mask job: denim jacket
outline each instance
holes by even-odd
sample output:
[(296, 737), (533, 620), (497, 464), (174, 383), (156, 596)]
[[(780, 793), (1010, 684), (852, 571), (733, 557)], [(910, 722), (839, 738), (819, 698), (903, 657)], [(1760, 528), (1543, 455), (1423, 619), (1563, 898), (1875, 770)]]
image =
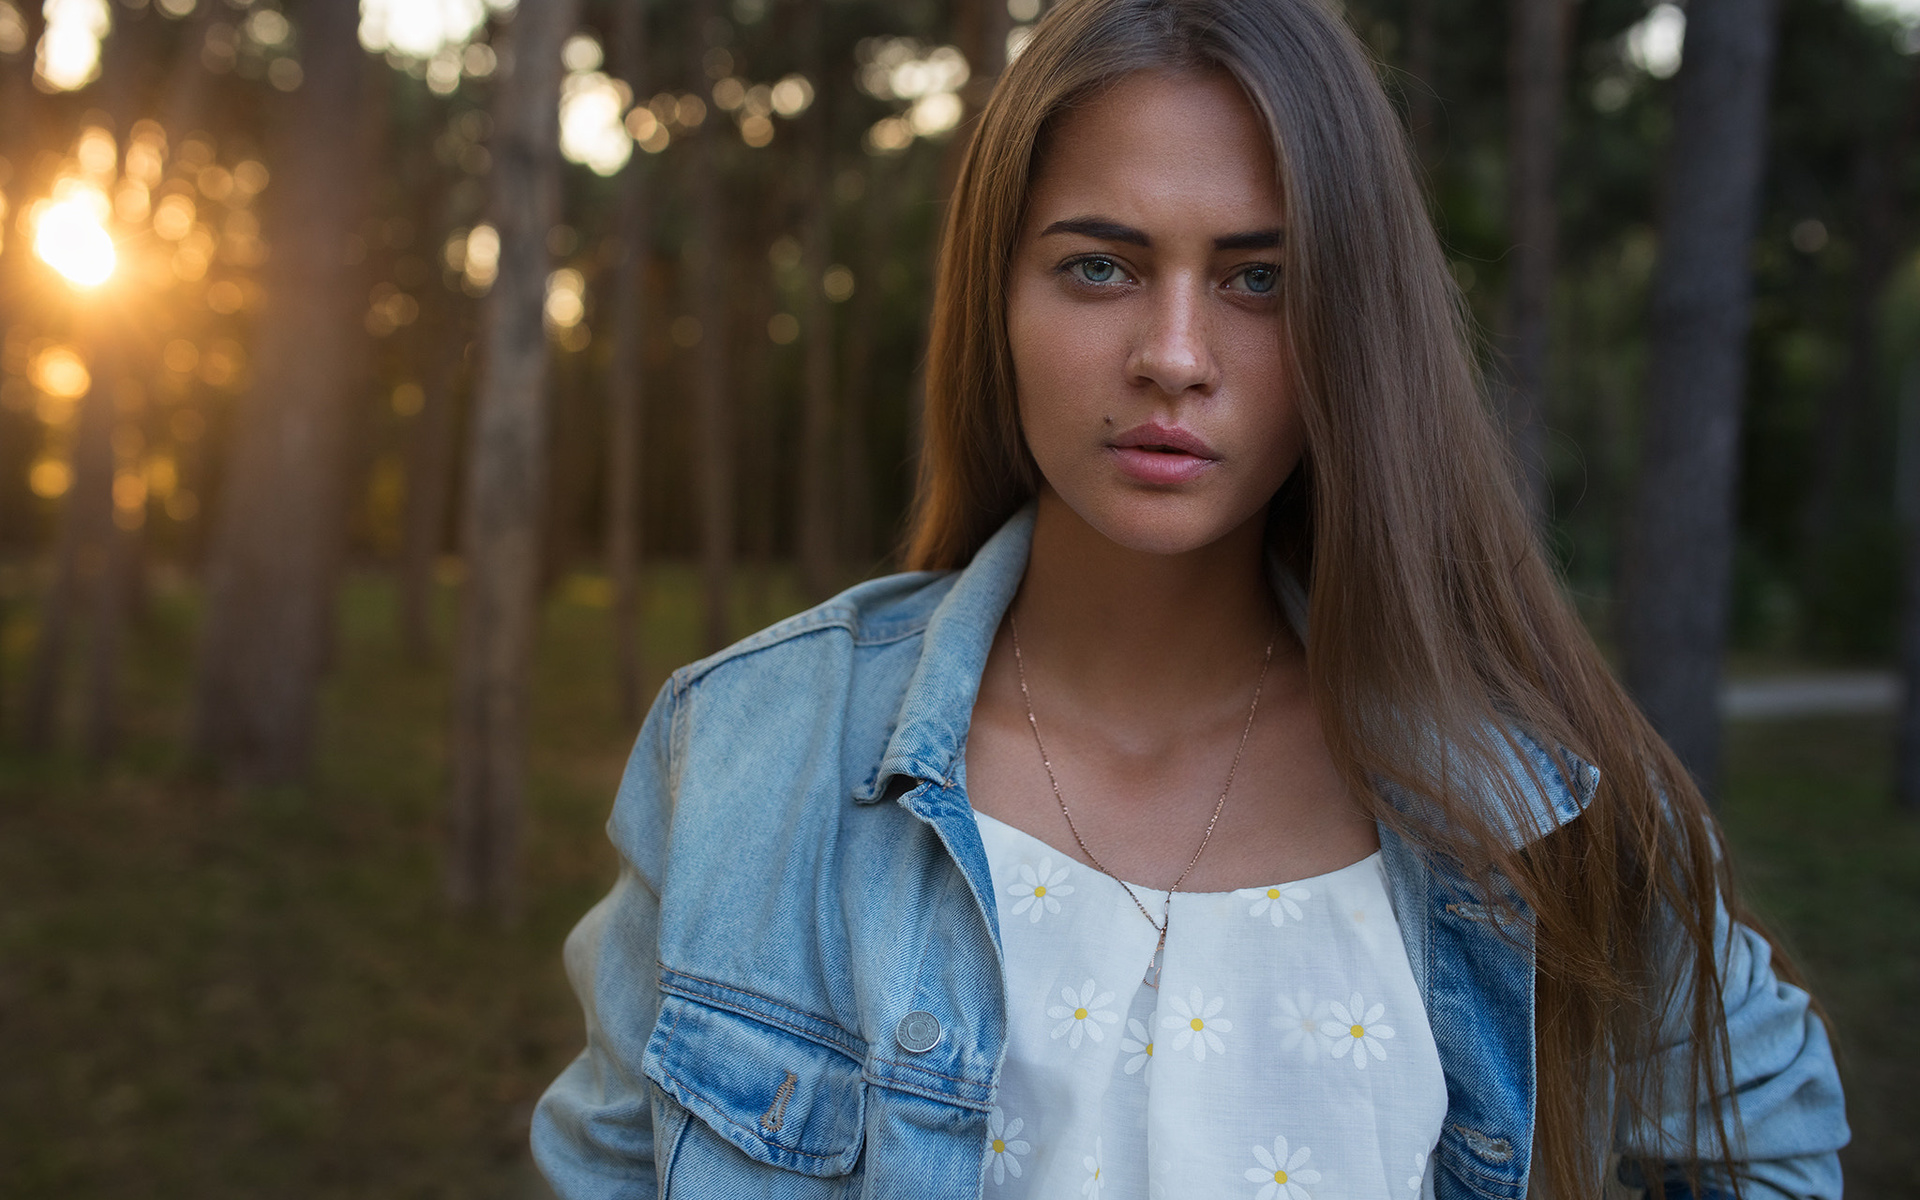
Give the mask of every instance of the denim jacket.
[[(989, 869), (965, 791), (964, 752), (974, 698), (993, 636), (1024, 572), (1032, 526), (1031, 506), (997, 533), (962, 572), (905, 574), (873, 580), (673, 675), (640, 731), (608, 827), (622, 863), (616, 885), (567, 938), (566, 968), (584, 1009), (588, 1045), (539, 1101), (531, 1135), (537, 1162), (565, 1200), (647, 1196), (970, 1200), (981, 1195), (987, 1122), (1007, 1034), (999, 933)], [(1494, 929), (1488, 907), (1460, 901), (1464, 887), (1383, 825), (1379, 832), (1393, 903), (1445, 1074), (1449, 1105), (1432, 1175), (1436, 1200), (1519, 1200), (1528, 1190), (1534, 1120), (1534, 970), (1530, 928)], [(1824, 1029), (1803, 991), (1775, 979), (1764, 940), (1722, 915), (1719, 947), (1739, 1109), (1754, 1177), (1746, 1196), (1840, 1196), (1837, 1150), (1847, 1139), (1839, 1083)], [(1597, 772), (1569, 757), (1572, 779), (1524, 740), (1540, 831), (1578, 817), (1597, 785)], [(1670, 1113), (1658, 1129), (1620, 1129), (1615, 1150), (1684, 1159), (1685, 1113)]]

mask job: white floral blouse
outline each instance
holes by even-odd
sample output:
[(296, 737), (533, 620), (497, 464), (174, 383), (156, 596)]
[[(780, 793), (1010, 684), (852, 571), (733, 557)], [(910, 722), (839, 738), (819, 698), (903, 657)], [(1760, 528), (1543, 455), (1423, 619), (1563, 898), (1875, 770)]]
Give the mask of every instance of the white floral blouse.
[[(985, 814), (976, 814), (997, 893), (1008, 992), (1009, 1040), (983, 1163), (986, 1196), (1120, 1200), (1201, 1196), (1258, 1200), (1320, 1200), (1431, 1195), (1429, 1161), (1448, 1105), (1441, 1065), (1387, 893), (1380, 854), (1310, 879), (1225, 893), (1176, 892), (1158, 987), (1148, 985), (1157, 935), (1118, 882), (1031, 836)], [(1134, 888), (1157, 917), (1166, 893)]]

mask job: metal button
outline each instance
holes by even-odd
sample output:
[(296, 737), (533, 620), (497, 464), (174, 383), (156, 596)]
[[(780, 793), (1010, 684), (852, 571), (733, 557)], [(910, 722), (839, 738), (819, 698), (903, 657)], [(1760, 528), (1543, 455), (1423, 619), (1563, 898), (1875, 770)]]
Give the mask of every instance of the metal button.
[(943, 1030), (938, 1019), (928, 1012), (914, 1011), (902, 1018), (896, 1029), (896, 1039), (901, 1048), (910, 1053), (923, 1053), (933, 1048), (941, 1040)]

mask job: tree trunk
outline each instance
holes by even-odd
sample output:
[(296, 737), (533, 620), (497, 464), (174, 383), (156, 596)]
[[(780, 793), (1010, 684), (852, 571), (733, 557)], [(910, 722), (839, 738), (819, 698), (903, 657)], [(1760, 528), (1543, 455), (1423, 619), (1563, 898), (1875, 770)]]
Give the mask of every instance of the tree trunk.
[(178, 52), (168, 72), (159, 106), (160, 123), (176, 147), (194, 131), (206, 111), (214, 78), (202, 59), (207, 33), (220, 16), (223, 6), (211, 0), (201, 0), (188, 18), (178, 40)]
[[(11, 215), (23, 207), (28, 162), (33, 133), (41, 127), (36, 118), (39, 102), (32, 81), (35, 47), (44, 30), (45, 20), (42, 5), (29, 3), (17, 5), (26, 28), (23, 51), (0, 59), (0, 156), (10, 164), (0, 181), (0, 207)], [(32, 253), (27, 237), (17, 235), (0, 239), (0, 341), (4, 341), (18, 301), (12, 258)], [(0, 600), (0, 636), (12, 615), (10, 604)], [(3, 656), (0, 656), (0, 709), (7, 693)]]
[(740, 548), (748, 568), (736, 582), (735, 611), (744, 610), (751, 625), (765, 623), (774, 603), (774, 554), (782, 516), (795, 509), (794, 496), (780, 494), (774, 482), (787, 478), (778, 469), (789, 409), (788, 397), (774, 388), (773, 345), (767, 331), (778, 300), (767, 249), (789, 218), (788, 187), (777, 184), (739, 195), (727, 270), (734, 307), (727, 326), (732, 353), (733, 418), (737, 434), (736, 503)]
[(1695, 0), (1689, 7), (1684, 55), (1674, 94), (1674, 122), (1659, 229), (1661, 250), (1652, 285), (1648, 374), (1640, 472), (1623, 575), (1620, 633), (1626, 680), (1652, 721), (1710, 797), (1717, 790), (1721, 728), (1717, 702), (1726, 625), (1735, 525), (1735, 490), (1751, 288), (1749, 249), (1757, 215), (1778, 7), (1777, 0)]
[[(121, 509), (115, 486), (120, 465), (116, 445), (120, 428), (139, 434), (139, 415), (147, 399), (137, 377), (152, 372), (133, 369), (136, 347), (153, 344), (145, 329), (136, 330), (133, 312), (98, 315), (95, 389), (106, 391), (107, 422), (94, 433), (105, 441), (90, 453), (105, 462), (106, 504), (90, 509), (96, 516), (91, 539), (99, 550), (93, 582), (83, 753), (91, 762), (102, 763), (112, 754), (117, 739), (120, 658), (129, 616), (144, 505)], [(115, 26), (103, 50), (104, 97), (123, 154), (139, 109), (141, 67), (148, 57), (155, 19), (145, 9), (127, 9), (115, 14)]]
[[(1905, 528), (1905, 593), (1902, 620), (1902, 671), (1905, 692), (1899, 721), (1895, 787), (1896, 802), (1908, 812), (1920, 814), (1920, 363), (1909, 363), (1902, 382), (1899, 406), (1903, 427), (1897, 500)], [(1914, 58), (1908, 104), (1887, 159), (1889, 164), (1907, 164), (1920, 133), (1920, 58)], [(1915, 231), (1912, 217), (1897, 213), (1895, 197), (1898, 176), (1890, 169), (1881, 178), (1890, 233), (1886, 245), (1889, 261), (1895, 260), (1911, 242)]]
[(1554, 191), (1556, 149), (1564, 94), (1570, 13), (1569, 0), (1512, 0), (1508, 53), (1508, 233), (1514, 249), (1502, 320), (1502, 370), (1499, 390), (1511, 453), (1517, 467), (1523, 496), (1538, 528), (1549, 516), (1545, 410), (1557, 220)]
[[(0, 139), (0, 155), (4, 155), (13, 166), (11, 178), (4, 182), (14, 187), (16, 199), (26, 177), (27, 158), (23, 152), (32, 145), (32, 134), (38, 128), (33, 119), (42, 106), (33, 83), (37, 46), (45, 31), (44, 4), (24, 0), (15, 4), (25, 26), (24, 49), (19, 53), (0, 60), (0, 88)], [(17, 211), (17, 206), (10, 206), (9, 212)]]
[[(704, 647), (711, 653), (730, 642), (729, 605), (735, 541), (735, 452), (727, 357), (728, 312), (721, 273), (726, 259), (724, 234), (720, 227), (722, 212), (721, 186), (715, 161), (716, 143), (724, 123), (717, 113), (710, 113), (706, 126), (690, 136), (687, 167), (690, 190), (689, 270), (692, 308), (702, 334), (695, 349), (696, 454), (701, 502), (701, 571), (704, 617)], [(692, 11), (688, 44), (688, 85), (703, 97), (709, 88), (704, 65), (707, 30), (714, 16), (714, 0), (697, 0)]]
[(84, 584), (91, 583), (97, 596), (106, 569), (113, 523), (113, 430), (115, 419), (113, 385), (119, 375), (110, 338), (103, 337), (98, 321), (83, 317), (90, 358), (91, 386), (77, 409), (71, 479), (60, 521), (53, 580), (44, 597), (34, 655), (31, 662), (22, 719), (22, 741), (29, 750), (43, 752), (52, 748), (60, 725), (75, 611), (79, 604)]
[(805, 285), (801, 319), (804, 336), (804, 393), (800, 446), (798, 546), (803, 588), (811, 601), (826, 598), (836, 580), (833, 439), (835, 396), (835, 345), (833, 311), (823, 290), (823, 279), (832, 259), (833, 194), (828, 96), (832, 93), (825, 76), (825, 16), (823, 0), (805, 0), (799, 15), (804, 50), (802, 71), (818, 83), (815, 102), (803, 120), (802, 151), (806, 204), (801, 248)]
[(357, 41), (357, 5), (350, 0), (315, 0), (302, 9), (303, 86), (280, 101), (272, 145), (287, 148), (270, 192), (268, 290), (254, 357), (258, 372), (237, 420), (207, 571), (207, 607), (196, 684), (195, 749), (236, 777), (262, 782), (289, 782), (303, 776), (310, 762), (318, 690), (329, 649), (332, 596), (344, 532), (345, 454), (365, 348), (355, 307), (357, 278), (344, 256), (366, 193), (357, 122), (341, 122), (360, 105), (362, 53)]
[(1881, 349), (1879, 326), (1886, 290), (1905, 251), (1907, 233), (1899, 209), (1902, 170), (1912, 154), (1916, 123), (1920, 121), (1920, 68), (1915, 69), (1906, 108), (1889, 136), (1865, 135), (1856, 148), (1852, 179), (1857, 224), (1855, 276), (1848, 303), (1846, 364), (1835, 386), (1828, 391), (1820, 408), (1813, 466), (1800, 532), (1800, 568), (1817, 613), (1832, 592), (1828, 552), (1842, 534), (1849, 481), (1858, 477), (1862, 422), (1873, 412)]
[(874, 550), (872, 465), (868, 441), (869, 415), (875, 404), (874, 366), (879, 302), (884, 292), (883, 275), (894, 251), (893, 241), (898, 211), (895, 159), (869, 159), (863, 236), (860, 246), (860, 284), (849, 303), (846, 366), (847, 381), (843, 395), (841, 450), (843, 555), (864, 574), (870, 569)]
[(134, 558), (138, 550), (138, 526), (123, 527), (122, 520), (137, 521), (145, 514), (135, 511), (124, 518), (111, 493), (112, 479), (109, 474), (108, 518), (102, 531), (98, 570), (94, 582), (88, 667), (86, 720), (82, 743), (83, 755), (94, 764), (106, 762), (116, 748), (119, 731), (118, 697), (121, 651), (132, 598)]
[[(646, 284), (652, 253), (647, 167), (638, 153), (621, 174), (618, 216), (619, 259), (612, 265), (613, 307), (607, 380), (609, 424), (606, 531), (606, 557), (612, 592), (611, 614), (616, 698), (622, 722), (631, 727), (640, 719), (643, 696), (640, 588), (641, 537), (639, 523), (645, 394), (641, 358), (646, 312)], [(614, 35), (615, 68), (637, 96), (642, 96), (646, 55), (646, 7), (637, 0), (625, 0), (617, 10)]]
[(400, 588), (400, 629), (404, 653), (413, 664), (428, 665), (436, 658), (433, 625), (436, 562), (442, 548), (454, 454), (455, 398), (462, 377), (468, 336), (467, 302), (443, 292), (428, 301), (436, 316), (430, 316), (421, 354), (422, 405), (411, 426), (406, 447), (406, 482)]
[(467, 570), (461, 638), (455, 679), (449, 896), (458, 907), (487, 907), (508, 920), (515, 915), (518, 838), (524, 781), (528, 673), (536, 629), (542, 496), (546, 461), (548, 348), (544, 325), (545, 288), (550, 265), (546, 236), (560, 216), (560, 163), (557, 140), (561, 45), (577, 26), (579, 0), (549, 0), (522, 6), (508, 28), (510, 67), (496, 83), (492, 107), (496, 142), (490, 216), (500, 238), (499, 273), (482, 310), (482, 357), (475, 397), (461, 539)]
[(566, 350), (553, 356), (548, 377), (545, 484), (542, 494), (541, 532), (535, 539), (541, 550), (537, 590), (541, 597), (552, 593), (579, 561), (584, 511), (593, 506), (592, 473), (598, 463), (604, 430), (598, 425), (598, 395), (588, 389), (589, 366), (585, 353)]
[(1920, 362), (1909, 363), (1902, 380), (1899, 407), (1899, 469), (1897, 489), (1904, 536), (1903, 607), (1900, 636), (1900, 668), (1903, 685), (1903, 699), (1898, 717), (1893, 796), (1899, 809), (1920, 817)]

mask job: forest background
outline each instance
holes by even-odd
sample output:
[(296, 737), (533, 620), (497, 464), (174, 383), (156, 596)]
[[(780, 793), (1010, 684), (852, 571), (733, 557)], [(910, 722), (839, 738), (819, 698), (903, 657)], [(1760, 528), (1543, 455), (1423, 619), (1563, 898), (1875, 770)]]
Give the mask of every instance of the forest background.
[[(523, 1147), (530, 1104), (582, 1038), (557, 959), (563, 933), (613, 878), (601, 827), (643, 704), (673, 668), (858, 579), (889, 569), (911, 492), (934, 241), (968, 123), (1046, 0), (455, 0), (0, 0), (0, 1193), (12, 1195), (540, 1195)], [(1854, 1100), (1853, 1195), (1920, 1192), (1920, 1027), (1920, 769), (1920, 606), (1920, 5), (1894, 0), (1349, 0), (1344, 9), (1403, 111), (1545, 542), (1589, 624), (1721, 807), (1748, 889), (1831, 1007)], [(1726, 724), (1724, 677), (1807, 682), (1808, 672), (1881, 710)]]

